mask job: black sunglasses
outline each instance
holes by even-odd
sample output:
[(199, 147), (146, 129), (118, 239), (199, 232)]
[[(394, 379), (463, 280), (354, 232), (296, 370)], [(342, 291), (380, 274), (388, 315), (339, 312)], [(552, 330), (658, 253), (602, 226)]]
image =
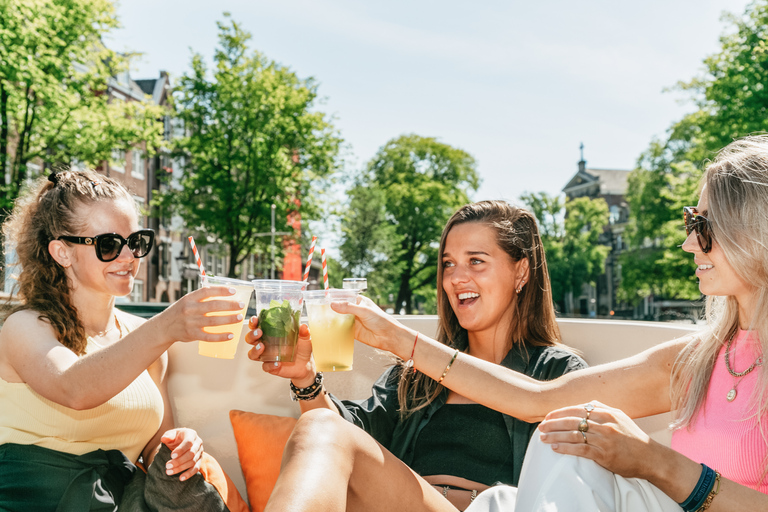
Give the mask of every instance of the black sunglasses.
[(77, 244), (91, 245), (95, 246), (96, 254), (99, 260), (106, 262), (114, 261), (119, 255), (126, 244), (135, 258), (143, 258), (149, 253), (153, 245), (154, 239), (154, 231), (150, 229), (144, 229), (131, 234), (127, 239), (115, 233), (111, 233), (103, 234), (93, 237), (60, 236), (57, 240), (62, 240)]
[(713, 238), (712, 229), (709, 221), (706, 217), (699, 215), (698, 210), (694, 207), (684, 207), (683, 212), (686, 234), (689, 235), (692, 231), (696, 231), (696, 237), (699, 245), (703, 253), (707, 253), (711, 250)]

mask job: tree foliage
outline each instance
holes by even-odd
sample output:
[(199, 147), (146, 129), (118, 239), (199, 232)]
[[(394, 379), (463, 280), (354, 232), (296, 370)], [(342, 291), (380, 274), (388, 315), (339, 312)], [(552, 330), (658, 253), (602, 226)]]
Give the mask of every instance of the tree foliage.
[(73, 159), (93, 166), (108, 159), (113, 149), (128, 149), (135, 144), (146, 141), (149, 152), (155, 150), (162, 142), (161, 110), (150, 102), (112, 101), (105, 93), (108, 82), (115, 75), (127, 69), (127, 58), (107, 49), (102, 42), (102, 35), (118, 25), (113, 4), (110, 0), (0, 0), (0, 187), (2, 191), (1, 211), (5, 215), (28, 177), (27, 164), (34, 161), (71, 163)]
[(594, 199), (583, 197), (568, 201), (556, 196), (551, 196), (544, 192), (523, 194), (520, 199), (537, 218), (547, 261), (552, 286), (553, 300), (564, 306), (566, 295), (570, 293), (578, 294), (584, 284), (595, 282), (604, 271), (605, 260), (611, 248), (599, 243), (599, 238), (609, 223), (609, 213), (607, 203), (601, 198)]
[(679, 248), (686, 237), (682, 222), (682, 206), (696, 204), (698, 183), (707, 162), (713, 158), (718, 150), (737, 138), (768, 129), (768, 0), (759, 0), (748, 5), (743, 16), (728, 15), (723, 18), (730, 26), (721, 37), (721, 51), (704, 59), (704, 74), (686, 82), (678, 83), (678, 89), (690, 95), (696, 109), (672, 125), (665, 141), (654, 140), (640, 158), (637, 169), (630, 176), (627, 200), (631, 210), (628, 229), (629, 250), (621, 257), (622, 279), (619, 297), (633, 303), (650, 294), (671, 299), (696, 299), (700, 296), (691, 258)]
[(682, 220), (682, 207), (696, 204), (697, 184), (701, 175), (700, 171), (689, 161), (676, 162), (674, 153), (662, 142), (654, 141), (640, 159), (638, 168), (629, 175), (626, 198), (631, 212), (625, 234), (629, 249), (620, 256), (622, 281), (618, 291), (618, 299), (634, 304), (648, 295), (669, 298), (696, 300), (699, 296), (695, 275), (691, 271), (691, 257), (679, 248), (685, 239), (685, 232)]
[(176, 153), (185, 159), (179, 190), (171, 190), (155, 204), (164, 209), (175, 209), (184, 217), (189, 227), (226, 244), (230, 258), (229, 276), (235, 276), (235, 267), (264, 244), (264, 239), (254, 235), (270, 231), (271, 204), (276, 204), (277, 231), (287, 230), (286, 217), (290, 211), (299, 212), (306, 221), (314, 212), (311, 185), (336, 170), (340, 138), (326, 115), (316, 110), (317, 86), (312, 79), (301, 79), (289, 69), (269, 60), (257, 51), (250, 51), (246, 43), (252, 37), (235, 22), (219, 23), (219, 43), (214, 56), (215, 64), (210, 74), (201, 54), (193, 55), (190, 72), (181, 77), (173, 95), (177, 116), (184, 124), (186, 136), (177, 140)]
[(386, 301), (390, 293), (395, 297), (395, 309), (412, 312), (416, 297), (433, 307), (437, 264), (437, 248), (443, 227), (455, 210), (469, 202), (469, 195), (478, 189), (479, 179), (474, 158), (464, 151), (430, 138), (413, 135), (405, 135), (387, 142), (377, 153), (349, 192), (350, 204), (343, 216), (343, 241), (341, 247), (342, 259), (353, 274), (368, 278), (370, 295)]

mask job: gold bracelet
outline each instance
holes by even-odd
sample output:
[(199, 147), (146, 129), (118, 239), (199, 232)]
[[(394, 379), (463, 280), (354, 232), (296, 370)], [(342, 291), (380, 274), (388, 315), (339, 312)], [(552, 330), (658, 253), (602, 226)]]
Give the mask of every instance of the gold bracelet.
[(709, 493), (707, 497), (702, 505), (696, 512), (703, 512), (707, 510), (716, 496), (719, 492), (720, 488), (720, 473), (715, 470), (715, 483), (712, 489)]
[(437, 382), (439, 384), (443, 381), (446, 376), (452, 365), (456, 359), (459, 353), (459, 350), (457, 349), (454, 354), (452, 358), (439, 379)]

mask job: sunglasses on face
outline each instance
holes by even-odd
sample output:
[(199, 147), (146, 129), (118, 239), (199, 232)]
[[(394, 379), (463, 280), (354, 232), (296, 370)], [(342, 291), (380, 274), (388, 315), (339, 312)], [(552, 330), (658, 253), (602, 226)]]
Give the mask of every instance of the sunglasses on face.
[(702, 252), (707, 253), (711, 250), (713, 238), (712, 229), (709, 220), (705, 217), (699, 214), (695, 207), (684, 207), (683, 212), (686, 234), (690, 235), (691, 232), (695, 231), (697, 240)]
[(121, 252), (123, 248), (126, 244), (135, 258), (141, 258), (146, 257), (153, 245), (154, 239), (154, 231), (150, 229), (144, 229), (131, 234), (127, 239), (115, 233), (102, 234), (94, 237), (61, 236), (57, 239), (77, 244), (90, 245), (95, 247), (97, 258), (104, 262), (109, 262), (115, 260)]

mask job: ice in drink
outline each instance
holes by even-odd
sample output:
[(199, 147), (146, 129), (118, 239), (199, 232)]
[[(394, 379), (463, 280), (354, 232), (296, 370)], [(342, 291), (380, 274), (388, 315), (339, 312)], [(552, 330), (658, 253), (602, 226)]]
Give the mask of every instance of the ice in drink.
[(354, 302), (357, 295), (357, 290), (346, 290), (333, 289), (305, 292), (305, 297), (312, 344), (313, 355), (317, 371), (347, 371), (352, 369), (353, 365), (354, 337), (354, 316), (350, 314), (340, 314), (332, 310), (330, 304), (339, 301)]
[[(233, 359), (242, 334), (243, 320), (230, 324), (205, 327), (204, 331), (211, 334), (232, 333), (234, 338), (223, 342), (211, 342), (199, 341), (198, 353), (204, 356), (223, 359)], [(244, 302), (244, 306), (240, 312), (245, 320), (246, 313), (253, 289), (251, 282), (220, 277), (207, 276), (208, 286), (217, 286), (221, 285), (235, 288), (236, 292), (235, 296), (227, 296), (223, 298)], [(231, 315), (233, 311), (221, 311), (207, 314), (210, 316), (220, 316)], [(206, 300), (216, 300), (220, 297), (214, 297)]]

